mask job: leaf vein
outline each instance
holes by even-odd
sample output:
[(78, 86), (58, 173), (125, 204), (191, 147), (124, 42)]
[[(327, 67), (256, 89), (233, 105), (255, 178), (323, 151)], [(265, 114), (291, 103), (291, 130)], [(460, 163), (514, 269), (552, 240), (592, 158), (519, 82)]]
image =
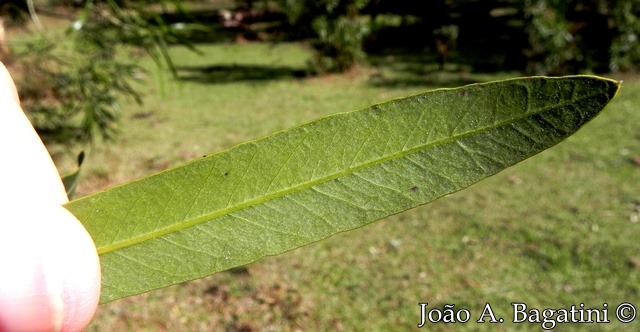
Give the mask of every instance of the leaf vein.
[[(395, 159), (406, 157), (432, 147), (453, 142), (471, 136), (477, 135), (506, 126), (510, 125), (527, 118), (570, 105), (576, 101), (572, 100), (526, 112), (502, 121), (493, 122), (492, 124), (477, 128), (460, 134), (418, 145), (410, 149), (400, 151), (363, 162), (353, 167), (353, 162), (357, 161), (357, 155), (361, 152), (369, 138), (376, 133), (374, 129), (370, 131), (367, 138), (363, 143), (353, 159), (350, 167), (331, 173), (319, 178), (308, 181), (271, 193), (249, 199), (231, 206), (231, 200), (237, 190), (237, 184), (227, 203), (227, 207), (219, 209), (205, 215), (164, 228), (143, 234), (126, 240), (99, 247), (98, 253), (103, 254), (141, 243), (145, 241), (216, 219), (220, 217), (234, 212), (297, 192), (309, 189), (315, 190), (325, 195), (345, 202), (361, 209), (362, 208), (352, 203), (320, 191), (316, 186), (327, 181), (354, 174), (360, 170), (382, 164)], [(257, 149), (239, 181), (243, 180), (261, 150)], [(592, 98), (603, 93), (583, 95), (582, 99)], [(375, 106), (369, 109), (378, 112)], [(505, 144), (505, 142), (496, 142)]]

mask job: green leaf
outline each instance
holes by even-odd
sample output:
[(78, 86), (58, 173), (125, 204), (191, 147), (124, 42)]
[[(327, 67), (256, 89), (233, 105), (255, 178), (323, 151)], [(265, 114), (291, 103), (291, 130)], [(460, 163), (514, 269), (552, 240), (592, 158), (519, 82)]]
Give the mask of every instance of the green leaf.
[(572, 134), (595, 116), (616, 94), (620, 82), (589, 76), (573, 76), (561, 78), (534, 77), (471, 85), (455, 89), (441, 89), (383, 103), (358, 111), (336, 114), (207, 156), (178, 167), (68, 203), (66, 207), (81, 220), (95, 240), (101, 260), (103, 277), (101, 302), (104, 302), (197, 278), (255, 261), (267, 255), (275, 255), (434, 200), (439, 197), (457, 191), (556, 144)]

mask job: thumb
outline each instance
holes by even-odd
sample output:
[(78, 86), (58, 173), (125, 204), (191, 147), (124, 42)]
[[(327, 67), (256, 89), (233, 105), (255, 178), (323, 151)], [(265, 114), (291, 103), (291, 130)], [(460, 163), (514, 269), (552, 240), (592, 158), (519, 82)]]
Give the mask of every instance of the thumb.
[(0, 153), (3, 159), (0, 165), (0, 253), (0, 331), (48, 331), (52, 330), (71, 331), (81, 330), (90, 321), (97, 307), (100, 287), (100, 270), (96, 249), (90, 236), (73, 215), (61, 206), (67, 201), (64, 189), (55, 167), (42, 143), (19, 106), (16, 89), (6, 68), (0, 62)]
[(3, 271), (0, 275), (0, 331), (79, 331), (87, 325), (95, 312), (99, 296), (100, 272), (96, 251), (93, 242), (77, 219), (63, 207), (50, 204), (44, 204), (39, 206), (27, 205), (18, 205), (3, 209), (0, 215), (0, 265)]

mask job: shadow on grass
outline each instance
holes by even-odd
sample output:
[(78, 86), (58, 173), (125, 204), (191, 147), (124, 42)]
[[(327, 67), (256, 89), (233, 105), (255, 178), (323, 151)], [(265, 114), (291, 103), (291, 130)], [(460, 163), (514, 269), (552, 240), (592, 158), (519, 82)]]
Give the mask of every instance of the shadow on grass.
[(370, 84), (376, 87), (391, 88), (400, 88), (412, 86), (439, 87), (454, 87), (486, 81), (494, 75), (501, 73), (518, 73), (518, 71), (503, 64), (504, 58), (483, 54), (474, 53), (461, 50), (451, 55), (442, 69), (438, 64), (438, 58), (435, 52), (422, 49), (395, 49), (368, 55), (369, 64), (378, 69), (378, 74), (371, 76)]
[[(464, 62), (459, 58), (453, 58), (441, 69), (437, 63), (435, 55), (419, 51), (409, 52), (396, 50), (383, 53), (379, 53), (367, 56), (370, 66), (376, 69), (376, 73), (370, 75), (368, 84), (375, 87), (386, 88), (404, 88), (413, 86), (422, 87), (454, 87), (486, 81), (486, 73), (497, 73), (498, 71), (468, 62)], [(261, 64), (212, 64), (210, 65), (180, 66), (176, 67), (177, 74), (179, 80), (206, 84), (224, 84), (238, 82), (260, 81), (265, 82), (277, 80), (296, 79), (306, 78), (313, 75), (308, 69), (289, 66)]]
[(222, 65), (200, 66), (180, 66), (176, 68), (180, 80), (195, 82), (206, 84), (220, 84), (244, 81), (263, 81), (292, 78), (302, 78), (308, 76), (305, 70), (284, 66), (254, 65), (235, 65)]
[(399, 88), (411, 86), (425, 86), (454, 87), (478, 82), (477, 78), (471, 77), (472, 66), (464, 64), (451, 61), (445, 64), (444, 68), (440, 69), (436, 61), (436, 56), (423, 52), (408, 52), (400, 51), (371, 55), (368, 57), (370, 64), (380, 70), (381, 74), (372, 76), (370, 82), (371, 85), (378, 87)]

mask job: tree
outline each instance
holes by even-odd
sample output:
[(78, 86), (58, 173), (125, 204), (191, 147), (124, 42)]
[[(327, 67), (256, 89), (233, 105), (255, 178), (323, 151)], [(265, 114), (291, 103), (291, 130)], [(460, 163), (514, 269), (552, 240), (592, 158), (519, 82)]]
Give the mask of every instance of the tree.
[[(30, 41), (26, 49), (15, 54), (10, 65), (16, 73), (23, 104), (36, 129), (46, 143), (70, 145), (91, 143), (97, 138), (110, 139), (116, 131), (116, 124), (119, 117), (118, 99), (124, 97), (130, 97), (141, 103), (139, 92), (133, 85), (142, 72), (134, 57), (119, 57), (119, 53), (136, 48), (153, 57), (159, 65), (174, 68), (166, 50), (169, 43), (179, 43), (188, 45), (174, 27), (164, 22), (161, 13), (169, 11), (181, 13), (188, 20), (186, 12), (180, 0), (162, 0), (158, 1), (86, 1), (80, 4), (82, 9), (66, 8), (75, 18), (62, 36), (42, 35)], [(28, 8), (27, 2), (23, 1), (2, 7), (4, 17), (26, 17), (26, 9), (34, 19), (35, 11)], [(2, 54), (12, 54), (7, 46)]]
[[(438, 51), (440, 67), (448, 60), (454, 42), (463, 58), (493, 63), (483, 69), (519, 69), (531, 74), (562, 74), (589, 71), (627, 70), (637, 68), (640, 61), (640, 44), (636, 42), (640, 33), (640, 0), (531, 0), (455, 1), (441, 0), (428, 2), (377, 0), (278, 0), (279, 10), (286, 15), (289, 33), (295, 37), (309, 39), (315, 51), (312, 66), (316, 72), (338, 72), (348, 70), (365, 58), (364, 45), (372, 34), (382, 31), (375, 18), (385, 15), (400, 17), (402, 26), (411, 26), (405, 33), (391, 32), (394, 46), (408, 46), (422, 52), (425, 46)], [(153, 57), (159, 65), (174, 70), (166, 49), (170, 43), (192, 47), (183, 32), (197, 26), (182, 0), (60, 0), (54, 3), (65, 6), (74, 18), (66, 33), (59, 38), (43, 37), (31, 41), (29, 47), (17, 53), (10, 49), (3, 35), (3, 22), (24, 22), (30, 16), (35, 20), (43, 8), (36, 8), (31, 0), (0, 0), (0, 57), (25, 78), (17, 77), (24, 105), (42, 137), (49, 143), (71, 144), (92, 142), (96, 137), (109, 138), (113, 136), (119, 115), (118, 100), (125, 96), (141, 101), (134, 83), (142, 71), (134, 57), (118, 57), (122, 52), (135, 48)], [(167, 12), (180, 21), (194, 24), (170, 24), (166, 19)], [(255, 8), (255, 0), (240, 5)]]
[(360, 12), (369, 4), (370, 0), (347, 0), (333, 1), (325, 0), (321, 1), (301, 0), (279, 0), (280, 7), (287, 15), (290, 24), (299, 35), (304, 38), (312, 37), (315, 55), (312, 65), (314, 69), (320, 72), (342, 72), (351, 68), (364, 58), (363, 43), (370, 31), (370, 20)]

